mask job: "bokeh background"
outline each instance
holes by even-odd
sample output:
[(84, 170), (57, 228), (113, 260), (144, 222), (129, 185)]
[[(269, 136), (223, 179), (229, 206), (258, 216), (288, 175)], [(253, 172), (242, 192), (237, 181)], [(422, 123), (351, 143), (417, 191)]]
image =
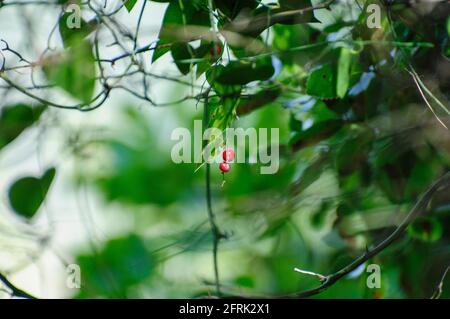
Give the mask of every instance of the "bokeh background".
[[(432, 182), (449, 169), (449, 132), (438, 122), (421, 97), (409, 73), (404, 70), (404, 56), (397, 47), (382, 41), (394, 41), (386, 26), (381, 31), (366, 29), (362, 21), (364, 2), (339, 1), (331, 10), (316, 10), (313, 24), (276, 25), (264, 33), (271, 47), (281, 51), (322, 41), (336, 42), (340, 39), (378, 41), (376, 45), (354, 43), (350, 46), (354, 59), (351, 83), (344, 98), (313, 96), (305, 91), (311, 72), (336, 59), (344, 44), (338, 44), (274, 55), (272, 61), (278, 72), (273, 81), (248, 85), (248, 92), (270, 89), (275, 82), (281, 91), (273, 98), (264, 101), (264, 106), (234, 120), (233, 127), (280, 128), (280, 171), (274, 175), (259, 175), (259, 164), (234, 164), (223, 186), (220, 171), (213, 165), (211, 179), (212, 203), (219, 227), (227, 237), (220, 242), (218, 260), (222, 290), (233, 295), (276, 295), (304, 290), (318, 285), (318, 278), (295, 272), (294, 267), (323, 274), (332, 273), (362, 254), (366, 248), (388, 236)], [(41, 298), (179, 298), (215, 295), (212, 257), (212, 237), (206, 208), (205, 171), (194, 164), (174, 164), (169, 156), (174, 142), (169, 139), (173, 129), (179, 127), (193, 128), (193, 121), (203, 117), (203, 105), (194, 99), (173, 103), (201, 90), (206, 78), (180, 74), (169, 53), (152, 64), (150, 51), (142, 55), (149, 73), (184, 80), (188, 85), (156, 77), (148, 79), (147, 87), (153, 100), (168, 105), (156, 107), (126, 91), (113, 91), (107, 102), (97, 109), (86, 113), (48, 107), (37, 121), (12, 142), (0, 147), (0, 269), (15, 285)], [(450, 261), (449, 236), (449, 191), (434, 199), (423, 216), (399, 241), (316, 297), (322, 298), (426, 298), (431, 296)], [(434, 42), (435, 48), (408, 48), (408, 59), (434, 94), (448, 107), (450, 78), (449, 47), (450, 20), (443, 14), (448, 8), (445, 3), (413, 10), (411, 14), (397, 11), (401, 42)], [(0, 6), (0, 37), (29, 61), (38, 60), (61, 13), (61, 6), (27, 5)], [(42, 176), (51, 166), (57, 170), (44, 202), (31, 218), (19, 214), (12, 208), (9, 192), (15, 181), (26, 176)], [(139, 37), (140, 45), (155, 42), (168, 4), (148, 1)], [(21, 103), (36, 107), (37, 103), (0, 80), (0, 108)], [(372, 262), (381, 266), (381, 289), (368, 289), (366, 266)], [(132, 31), (140, 13), (137, 7), (130, 12), (121, 9), (114, 17)], [(67, 267), (70, 263), (81, 266), (81, 289), (69, 289)], [(63, 103), (76, 103), (75, 99), (60, 89), (41, 92), (46, 98)], [(113, 57), (121, 54), (120, 48), (104, 45), (102, 56)], [(29, 85), (28, 71), (19, 69), (11, 75)], [(127, 59), (107, 68), (111, 74), (128, 66)], [(138, 76), (126, 78), (126, 85), (132, 89), (142, 81)], [(33, 193), (24, 190), (17, 202), (32, 202)], [(51, 37), (51, 47), (62, 48), (60, 34)], [(5, 51), (10, 64), (18, 64), (17, 57)], [(45, 82), (45, 75), (38, 70), (34, 76), (40, 82)], [(105, 35), (102, 44), (112, 43), (113, 39)], [(446, 121), (447, 113), (438, 111), (438, 117)], [(329, 87), (323, 86), (318, 91), (328, 93)], [(448, 297), (450, 289), (444, 289), (442, 297)], [(9, 297), (7, 291), (0, 291), (0, 296)], [(91, 18), (87, 9), (84, 18)]]

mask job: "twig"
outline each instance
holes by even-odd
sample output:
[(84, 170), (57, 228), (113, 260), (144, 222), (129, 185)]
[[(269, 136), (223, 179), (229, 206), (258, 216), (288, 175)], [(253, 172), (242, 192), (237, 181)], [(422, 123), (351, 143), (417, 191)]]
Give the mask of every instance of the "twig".
[[(421, 197), (398, 227), (385, 239), (380, 243), (371, 249), (367, 248), (365, 253), (346, 266), (334, 273), (326, 276), (312, 272), (295, 269), (298, 272), (316, 276), (320, 278), (322, 283), (315, 288), (304, 291), (286, 295), (270, 296), (270, 298), (305, 298), (316, 295), (329, 288), (339, 281), (342, 278), (356, 269), (367, 261), (380, 253), (401, 237), (407, 228), (426, 208), (435, 193), (450, 185), (450, 172), (448, 172), (438, 179)], [(269, 298), (268, 296), (244, 296), (247, 298)], [(243, 296), (236, 296), (238, 298), (242, 298)]]
[(103, 62), (110, 63), (113, 65), (118, 61), (125, 58), (138, 54), (143, 53), (149, 51), (155, 50), (158, 48), (164, 48), (171, 47), (172, 43), (168, 44), (164, 44), (158, 45), (153, 42), (143, 47), (137, 49), (132, 52), (127, 52), (120, 55), (116, 57), (109, 59), (102, 59), (99, 61)]
[(144, 1), (142, 4), (142, 5), (138, 19), (138, 20), (134, 37), (133, 51), (135, 51), (138, 45), (138, 38), (141, 24), (143, 15), (144, 13), (147, 2), (148, 1)]
[(304, 270), (298, 268), (294, 268), (294, 271), (304, 274), (318, 277), (321, 282), (325, 281), (327, 277), (318, 273), (313, 272)]
[(327, 276), (323, 283), (319, 286), (315, 288), (288, 296), (289, 297), (307, 297), (315, 295), (335, 284), (340, 279), (354, 270), (371, 258), (377, 255), (401, 237), (406, 229), (417, 216), (421, 214), (428, 204), (435, 193), (450, 184), (450, 173), (446, 173), (426, 191), (398, 227), (388, 237), (375, 247), (367, 250), (364, 254), (345, 267), (333, 274)]
[(446, 128), (448, 131), (448, 127), (445, 124), (439, 117), (429, 102), (422, 89), (417, 79), (416, 78), (416, 74), (410, 71), (408, 71), (410, 74), (421, 96), (426, 104), (440, 124)]
[(4, 39), (0, 39), (0, 41), (4, 43), (5, 44), (5, 48), (1, 49), (3, 51), (8, 51), (10, 52), (19, 58), (19, 62), (25, 62), (29, 64), (31, 64), (27, 59), (23, 58), (23, 56), (21, 54), (14, 50), (10, 48), (8, 42), (7, 43)]
[(36, 297), (18, 288), (8, 280), (6, 276), (1, 273), (0, 274), (0, 280), (10, 291), (11, 289), (11, 294), (16, 297), (20, 297), (30, 299), (37, 299)]
[[(0, 79), (6, 82), (9, 86), (14, 88), (20, 92), (37, 101), (45, 105), (46, 105), (62, 109), (71, 110), (77, 110), (82, 112), (86, 112), (94, 110), (104, 104), (109, 96), (111, 88), (106, 88), (99, 93), (88, 103), (84, 103), (73, 105), (64, 105), (47, 100), (29, 92), (28, 90), (18, 85), (9, 79), (7, 75), (1, 72), (0, 73)], [(99, 100), (96, 105), (91, 106), (91, 104)], [(84, 107), (89, 106), (88, 109)]]
[(446, 269), (442, 276), (440, 281), (435, 291), (431, 297), (430, 299), (439, 299), (443, 291), (443, 284), (445, 279), (447, 275), (450, 270), (450, 264)]
[[(408, 63), (408, 68), (405, 67), (405, 69), (412, 77), (414, 82), (417, 87), (422, 98), (428, 107), (441, 125), (448, 129), (448, 128), (439, 117), (429, 102), (423, 91), (429, 95), (449, 116), (450, 112), (443, 104), (440, 100), (433, 95), (433, 94), (421, 80), (419, 76), (411, 63)], [(397, 33), (393, 25), (391, 12), (389, 6), (387, 9), (387, 15), (390, 29), (393, 35), (395, 40), (398, 38)], [(403, 47), (398, 46), (399, 50), (403, 57), (403, 58), (407, 59), (408, 56), (405, 51)]]

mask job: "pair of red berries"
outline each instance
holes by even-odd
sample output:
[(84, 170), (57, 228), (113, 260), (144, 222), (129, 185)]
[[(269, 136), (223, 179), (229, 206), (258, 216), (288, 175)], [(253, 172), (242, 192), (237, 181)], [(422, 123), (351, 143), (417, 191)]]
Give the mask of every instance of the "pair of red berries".
[(224, 162), (220, 163), (219, 168), (222, 172), (223, 173), (227, 173), (230, 171), (230, 167), (229, 162), (233, 161), (235, 157), (235, 152), (231, 149), (227, 149), (223, 151), (222, 156)]
[(223, 51), (223, 47), (218, 43), (214, 43), (212, 47), (210, 49), (210, 54), (214, 57), (219, 57), (221, 56)]

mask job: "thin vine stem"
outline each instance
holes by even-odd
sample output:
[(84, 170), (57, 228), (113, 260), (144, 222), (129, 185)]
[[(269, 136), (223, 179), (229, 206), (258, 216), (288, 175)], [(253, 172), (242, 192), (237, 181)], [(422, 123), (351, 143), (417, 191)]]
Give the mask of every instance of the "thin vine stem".
[[(212, 251), (213, 257), (213, 261), (214, 279), (216, 291), (217, 296), (220, 297), (221, 295), (218, 260), (218, 253), (219, 243), (221, 238), (221, 234), (217, 225), (214, 212), (213, 213), (211, 194), (211, 176), (210, 163), (205, 159), (205, 166), (206, 174), (205, 178), (206, 192), (206, 200), (207, 206), (208, 218), (210, 225), (213, 238), (213, 247)], [(209, 89), (206, 93), (206, 96), (204, 104), (203, 127), (206, 128), (208, 123), (209, 117)], [(207, 146), (206, 145), (207, 141), (204, 141), (203, 147)]]

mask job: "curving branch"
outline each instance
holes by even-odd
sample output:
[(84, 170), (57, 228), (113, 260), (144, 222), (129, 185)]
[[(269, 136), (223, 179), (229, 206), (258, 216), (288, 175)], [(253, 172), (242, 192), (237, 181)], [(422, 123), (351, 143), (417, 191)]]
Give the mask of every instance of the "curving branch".
[(444, 272), (441, 278), (441, 279), (438, 284), (435, 291), (431, 297), (430, 299), (439, 299), (443, 291), (443, 284), (445, 279), (447, 275), (450, 271), (450, 265), (449, 265)]
[(435, 193), (449, 186), (450, 184), (450, 172), (448, 172), (436, 181), (421, 197), (399, 226), (383, 241), (371, 249), (369, 249), (361, 256), (348, 265), (335, 273), (324, 277), (322, 285), (312, 289), (285, 297), (295, 297), (302, 298), (315, 295), (332, 286), (343, 277), (345, 276), (373, 257), (380, 253), (401, 237), (409, 225), (425, 210)]
[[(346, 266), (334, 273), (329, 275), (323, 275), (308, 271), (302, 270), (295, 268), (294, 271), (318, 277), (321, 282), (320, 286), (307, 290), (291, 294), (275, 296), (255, 296), (254, 298), (307, 298), (318, 294), (329, 288), (335, 284), (346, 275), (350, 273), (369, 260), (383, 251), (396, 241), (401, 238), (407, 228), (419, 215), (423, 213), (434, 195), (438, 192), (450, 186), (450, 172), (448, 172), (438, 179), (420, 198), (398, 227), (385, 239), (383, 241), (372, 248), (368, 248), (366, 252), (362, 255)], [(242, 296), (234, 296), (238, 298), (242, 298)], [(252, 298), (252, 297), (243, 296), (248, 298)]]
[(4, 274), (0, 273), (0, 281), (11, 291), (11, 295), (15, 297), (17, 297), (29, 299), (37, 299), (36, 297), (20, 289), (10, 282)]

